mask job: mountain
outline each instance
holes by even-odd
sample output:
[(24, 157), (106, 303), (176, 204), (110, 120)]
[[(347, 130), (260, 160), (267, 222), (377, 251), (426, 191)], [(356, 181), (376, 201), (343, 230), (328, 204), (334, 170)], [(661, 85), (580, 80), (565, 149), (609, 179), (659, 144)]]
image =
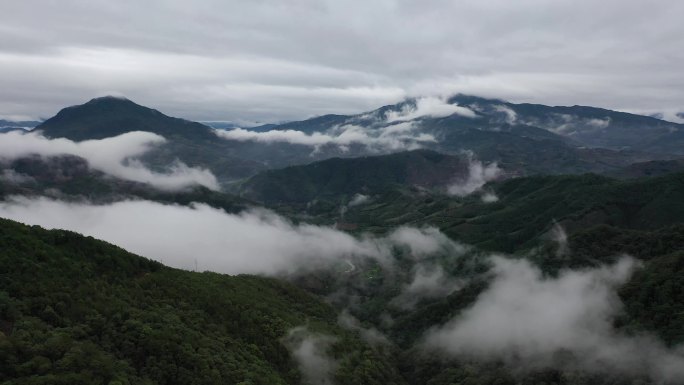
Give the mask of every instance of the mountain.
[[(434, 98), (417, 98), (356, 115), (326, 115), (302, 121), (275, 125), (267, 129), (272, 132), (297, 131), (305, 135), (326, 135), (330, 136), (363, 135), (369, 143), (393, 140), (404, 143), (404, 150), (412, 145), (441, 152), (454, 154), (464, 151), (472, 151), (482, 160), (497, 161), (508, 171), (524, 174), (602, 172), (621, 168), (636, 162), (658, 159), (669, 159), (680, 150), (670, 141), (676, 140), (683, 126), (648, 117), (589, 107), (555, 107), (527, 104), (514, 104), (499, 100), (465, 95), (457, 95), (445, 101)], [(646, 143), (640, 138), (644, 132), (649, 136)], [(379, 148), (376, 152), (398, 151)], [(264, 128), (260, 127), (253, 132), (264, 132)], [(364, 155), (357, 153), (349, 156)]]
[(215, 138), (210, 127), (194, 122), (167, 116), (156, 110), (139, 105), (125, 98), (108, 96), (93, 99), (82, 105), (68, 107), (60, 111), (53, 117), (48, 119), (36, 127), (35, 131), (40, 131), (46, 136), (52, 138), (65, 138), (77, 141), (92, 139), (101, 139), (114, 136), (133, 131), (145, 131), (155, 133), (168, 138), (179, 137), (194, 140), (211, 140)]
[(386, 354), (367, 345), (356, 335), (337, 326), (337, 313), (321, 300), (288, 283), (268, 278), (191, 272), (172, 269), (98, 240), (62, 230), (49, 231), (0, 219), (0, 333), (0, 381), (4, 384), (236, 384), (290, 384), (303, 382), (295, 354), (289, 352), (283, 339), (293, 328), (306, 326), (312, 332), (328, 335), (337, 360), (334, 375), (338, 384), (381, 383), (404, 384), (403, 380)]
[(656, 160), (652, 161), (635, 163), (624, 168), (610, 172), (606, 175), (608, 175), (620, 178), (633, 178), (655, 176), (684, 171), (684, 159), (675, 159), (673, 160)]
[(4, 120), (0, 119), (0, 133), (2, 133), (17, 130), (29, 130), (40, 124), (42, 122), (36, 121), (12, 121)]
[(472, 109), (480, 114), (491, 124), (504, 123), (532, 126), (542, 128), (572, 140), (584, 146), (614, 149), (626, 149), (658, 153), (684, 154), (684, 125), (669, 122), (652, 117), (633, 114), (586, 106), (549, 106), (537, 104), (516, 104), (498, 100), (481, 98), (465, 95), (457, 95), (449, 99), (449, 103), (455, 103)]
[(162, 168), (178, 159), (191, 166), (209, 168), (223, 182), (245, 177), (265, 168), (264, 164), (257, 160), (245, 159), (231, 154), (230, 144), (219, 139), (214, 133), (214, 129), (199, 123), (167, 116), (156, 110), (141, 106), (127, 99), (109, 96), (93, 99), (84, 104), (65, 108), (56, 115), (33, 129), (50, 138), (65, 138), (77, 141), (106, 138), (134, 131), (143, 131), (155, 133), (166, 138), (167, 142), (146, 154), (143, 160), (154, 168)]
[(314, 200), (328, 200), (340, 202), (348, 199), (357, 194), (370, 195), (376, 194), (402, 186), (445, 189), (449, 182), (468, 177), (470, 161), (464, 156), (446, 155), (427, 150), (416, 150), (388, 155), (353, 158), (334, 158), (300, 166), (292, 166), (281, 169), (266, 171), (251, 178), (242, 185), (240, 191), (242, 196), (269, 204), (281, 202), (305, 204)]

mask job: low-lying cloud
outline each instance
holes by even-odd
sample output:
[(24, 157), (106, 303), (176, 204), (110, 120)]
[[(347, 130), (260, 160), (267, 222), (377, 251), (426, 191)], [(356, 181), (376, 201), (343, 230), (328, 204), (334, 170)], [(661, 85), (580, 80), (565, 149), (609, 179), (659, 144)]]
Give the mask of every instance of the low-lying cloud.
[(460, 289), (464, 286), (464, 281), (450, 276), (440, 265), (428, 266), (424, 264), (419, 264), (414, 267), (413, 276), (411, 282), (404, 286), (401, 293), (390, 302), (401, 309), (411, 309), (422, 300), (445, 297)]
[(613, 328), (612, 321), (622, 308), (615, 289), (627, 281), (638, 264), (633, 258), (624, 257), (613, 265), (587, 270), (561, 272), (556, 278), (545, 277), (539, 269), (525, 260), (516, 260), (492, 257), (494, 280), (486, 291), (481, 294), (474, 305), (447, 323), (428, 332), (424, 341), (424, 347), (440, 350), (455, 356), (500, 361), (529, 368), (562, 367), (579, 367), (585, 370), (637, 375), (648, 374), (656, 381), (684, 380), (684, 354), (679, 350), (668, 349), (656, 339), (647, 335), (628, 336)]
[(357, 206), (362, 205), (370, 201), (370, 196), (358, 193), (352, 197), (348, 203), (341, 206), (340, 209), (340, 217), (343, 218), (347, 211), (351, 208)]
[(426, 117), (433, 118), (438, 118), (450, 116), (454, 114), (470, 118), (476, 118), (477, 114), (472, 110), (468, 108), (446, 102), (443, 98), (437, 97), (421, 97), (414, 100), (416, 104), (406, 104), (400, 111), (388, 111), (385, 115), (387, 122), (407, 121)]
[(500, 113), (504, 114), (506, 123), (511, 124), (515, 124), (517, 121), (517, 113), (511, 108), (505, 105), (494, 105), (494, 110)]
[[(483, 164), (480, 160), (473, 159), (471, 154), (468, 158), (469, 163), (468, 174), (465, 178), (452, 182), (447, 188), (448, 194), (456, 196), (463, 197), (482, 190), (482, 187), (487, 183), (500, 177), (503, 171), (499, 168), (497, 163), (493, 162), (488, 164)], [(493, 192), (485, 192), (482, 198), (485, 203), (496, 202), (498, 199)]]
[(404, 248), (414, 260), (419, 261), (424, 259), (432, 255), (463, 255), (468, 249), (467, 247), (458, 243), (453, 241), (444, 234), (434, 227), (419, 228), (401, 226), (388, 235), (388, 238), (394, 246)]
[(71, 230), (111, 242), (137, 254), (151, 258), (173, 267), (192, 270), (196, 264), (199, 269), (231, 274), (251, 273), (272, 275), (294, 273), (339, 264), (353, 257), (370, 258), (381, 263), (391, 263), (392, 250), (400, 246), (414, 258), (421, 258), (427, 253), (453, 248), (453, 242), (436, 230), (403, 228), (384, 237), (361, 236), (356, 237), (329, 227), (293, 223), (269, 211), (258, 209), (249, 210), (238, 214), (230, 214), (203, 204), (196, 204), (189, 206), (167, 205), (149, 201), (124, 201), (103, 205), (67, 202), (42, 197), (36, 198), (15, 197), (0, 203), (0, 216), (33, 225)]
[(283, 342), (290, 351), (298, 365), (303, 378), (303, 383), (310, 385), (334, 385), (333, 376), (338, 364), (335, 359), (326, 352), (335, 341), (333, 337), (326, 335), (309, 331), (306, 326), (300, 326), (289, 330)]
[(568, 243), (568, 237), (567, 233), (563, 227), (558, 222), (554, 221), (553, 226), (549, 233), (550, 239), (557, 244), (556, 256), (561, 257), (568, 255), (570, 251)]
[(8, 161), (32, 155), (47, 157), (66, 155), (73, 155), (85, 159), (88, 163), (89, 167), (115, 177), (131, 181), (149, 184), (157, 188), (167, 190), (175, 190), (184, 188), (194, 185), (201, 185), (215, 190), (219, 188), (217, 180), (209, 170), (189, 167), (180, 161), (171, 165), (166, 173), (153, 172), (136, 159), (153, 148), (165, 142), (164, 138), (153, 133), (145, 132), (130, 132), (114, 137), (98, 140), (91, 140), (76, 142), (63, 138), (49, 139), (37, 133), (8, 132), (0, 135), (0, 159)]
[(252, 141), (266, 143), (286, 143), (313, 147), (315, 151), (326, 145), (333, 145), (346, 152), (352, 144), (365, 146), (368, 150), (380, 152), (384, 151), (411, 150), (422, 148), (425, 144), (437, 142), (433, 135), (418, 132), (416, 126), (410, 122), (403, 122), (387, 126), (371, 129), (356, 124), (346, 124), (334, 127), (324, 132), (305, 133), (297, 130), (272, 130), (264, 132), (251, 131), (240, 128), (229, 130), (215, 130), (218, 136), (225, 139), (240, 141)]
[(10, 169), (4, 169), (0, 174), (0, 182), (4, 182), (10, 184), (16, 185), (21, 184), (33, 182), (34, 178), (30, 176), (24, 174), (18, 173), (14, 170)]

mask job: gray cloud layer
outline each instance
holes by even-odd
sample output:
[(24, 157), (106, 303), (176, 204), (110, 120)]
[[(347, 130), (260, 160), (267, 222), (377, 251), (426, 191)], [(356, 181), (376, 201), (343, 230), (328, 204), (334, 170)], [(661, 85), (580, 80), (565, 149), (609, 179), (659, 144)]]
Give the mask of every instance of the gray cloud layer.
[(439, 349), (454, 355), (505, 361), (516, 366), (537, 368), (550, 367), (578, 367), (599, 372), (613, 372), (642, 375), (647, 374), (657, 381), (676, 382), (684, 379), (684, 352), (680, 349), (668, 349), (660, 341), (649, 335), (628, 336), (613, 329), (612, 321), (622, 308), (615, 290), (628, 280), (637, 264), (632, 258), (624, 258), (613, 265), (582, 271), (564, 271), (556, 278), (544, 277), (541, 272), (527, 261), (493, 257), (495, 278), (490, 287), (480, 295), (474, 305), (446, 324), (429, 332), (425, 339), (425, 346)]
[(0, 216), (49, 228), (63, 228), (108, 241), (141, 255), (158, 260), (170, 266), (193, 270), (196, 261), (199, 269), (231, 274), (249, 273), (260, 274), (292, 273), (309, 269), (328, 267), (332, 264), (343, 264), (353, 257), (370, 258), (389, 266), (392, 248), (401, 247), (414, 259), (421, 259), (432, 253), (461, 249), (436, 229), (400, 228), (385, 237), (355, 237), (329, 227), (303, 224), (296, 225), (269, 211), (256, 209), (238, 214), (228, 214), (221, 210), (198, 204), (191, 207), (166, 205), (149, 201), (123, 201), (107, 205), (96, 205), (85, 203), (69, 203), (47, 198), (15, 197), (0, 203)]
[(64, 104), (76, 104), (100, 94), (121, 94), (174, 115), (192, 119), (241, 121), (293, 119), (330, 112), (347, 113), (364, 111), (412, 95), (449, 93), (459, 91), (549, 104), (586, 104), (640, 111), (668, 111), (671, 116), (684, 109), (684, 87), (680, 64), (684, 58), (683, 25), (684, 3), (674, 0), (607, 0), (598, 4), (593, 0), (450, 1), (416, 2), (393, 0), (376, 2), (295, 0), (284, 3), (265, 1), (116, 1), (37, 0), (32, 2), (6, 1), (0, 5), (0, 30), (4, 38), (0, 42), (0, 116), (51, 116)]
[(176, 190), (195, 185), (202, 185), (215, 190), (219, 189), (218, 182), (212, 173), (208, 170), (189, 167), (183, 163), (179, 162), (172, 164), (167, 173), (153, 172), (136, 159), (152, 148), (165, 142), (164, 137), (148, 132), (130, 132), (115, 137), (98, 140), (88, 140), (77, 143), (63, 138), (49, 139), (37, 133), (26, 133), (14, 131), (0, 135), (0, 160), (11, 160), (32, 155), (38, 155), (46, 157), (64, 155), (74, 155), (85, 159), (91, 168), (122, 179), (149, 184), (158, 188), (166, 190)]

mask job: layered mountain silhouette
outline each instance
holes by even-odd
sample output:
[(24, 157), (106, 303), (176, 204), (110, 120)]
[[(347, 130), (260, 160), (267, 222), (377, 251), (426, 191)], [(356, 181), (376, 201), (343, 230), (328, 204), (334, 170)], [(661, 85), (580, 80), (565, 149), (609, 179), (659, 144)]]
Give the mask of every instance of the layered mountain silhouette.
[[(84, 104), (63, 109), (55, 116), (34, 128), (50, 138), (66, 138), (76, 141), (105, 138), (133, 131), (148, 131), (166, 137), (167, 143), (146, 156), (145, 161), (154, 166), (160, 166), (179, 159), (189, 165), (209, 168), (226, 185), (264, 170), (304, 164), (335, 157), (347, 158), (391, 153), (420, 148), (456, 155), (471, 152), (482, 161), (496, 161), (512, 175), (600, 172), (616, 171), (638, 162), (674, 159), (683, 152), (684, 131), (681, 125), (649, 117), (590, 107), (554, 107), (532, 104), (518, 104), (466, 95), (457, 95), (425, 110), (421, 99), (411, 99), (359, 115), (326, 115), (302, 121), (256, 127), (245, 131), (247, 138), (231, 135), (217, 135), (218, 130), (203, 124), (167, 116), (156, 110), (139, 105), (128, 99), (108, 96), (94, 99)], [(299, 137), (292, 140), (286, 136), (293, 134)]]

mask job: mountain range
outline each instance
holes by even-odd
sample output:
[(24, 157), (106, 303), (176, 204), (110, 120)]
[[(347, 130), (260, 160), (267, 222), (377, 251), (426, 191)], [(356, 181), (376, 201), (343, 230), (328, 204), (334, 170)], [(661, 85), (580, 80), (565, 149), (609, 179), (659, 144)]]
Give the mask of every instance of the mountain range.
[(166, 137), (167, 143), (146, 155), (145, 160), (152, 165), (164, 165), (177, 158), (189, 165), (206, 167), (216, 175), (225, 187), (264, 170), (309, 163), (334, 157), (353, 157), (383, 154), (420, 148), (456, 155), (470, 150), (482, 161), (495, 161), (511, 175), (549, 174), (616, 171), (633, 163), (655, 160), (670, 160), (682, 155), (682, 126), (654, 118), (589, 107), (553, 107), (529, 104), (516, 104), (464, 95), (457, 95), (447, 100), (434, 99), (413, 99), (365, 113), (351, 116), (327, 115), (297, 122), (257, 127), (247, 130), (218, 130), (202, 124), (170, 117), (126, 99), (111, 97), (98, 98), (79, 106), (68, 107), (34, 128), (50, 138), (66, 138), (76, 141), (99, 139), (133, 131), (147, 131)]
[[(684, 342), (684, 126), (655, 118), (584, 106), (556, 107), (457, 95), (447, 98), (415, 98), (357, 115), (328, 115), (247, 129), (178, 119), (119, 97), (105, 97), (67, 108), (30, 130), (2, 134), (0, 139), (24, 145), (28, 150), (0, 154), (0, 211), (6, 217), (57, 228), (73, 228), (115, 244), (63, 230), (48, 230), (0, 218), (0, 384), (432, 384), (683, 384), (681, 347)], [(220, 184), (154, 184), (159, 180), (207, 175), (216, 177)], [(182, 251), (183, 270), (164, 266)]]

